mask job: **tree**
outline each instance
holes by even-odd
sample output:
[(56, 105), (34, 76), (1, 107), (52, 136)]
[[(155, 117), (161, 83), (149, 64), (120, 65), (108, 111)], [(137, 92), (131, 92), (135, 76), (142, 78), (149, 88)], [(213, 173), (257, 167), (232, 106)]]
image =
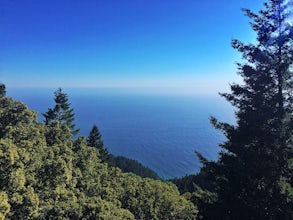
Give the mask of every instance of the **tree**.
[(63, 92), (61, 88), (58, 88), (54, 93), (55, 97), (54, 99), (56, 104), (54, 108), (49, 108), (47, 112), (43, 114), (42, 114), (45, 118), (45, 124), (48, 125), (55, 121), (59, 121), (60, 123), (68, 126), (68, 127), (71, 131), (72, 135), (76, 135), (79, 131), (80, 130), (75, 128), (74, 119), (74, 111), (71, 107), (70, 109), (70, 104), (68, 101), (68, 96), (67, 94)]
[(97, 126), (95, 125), (93, 125), (92, 130), (91, 130), (89, 135), (87, 139), (87, 142), (89, 146), (97, 149), (100, 155), (100, 160), (101, 158), (102, 162), (108, 162), (109, 160), (109, 154), (107, 149), (104, 145), (100, 132)]
[(2, 97), (4, 98), (0, 98), (0, 138), (2, 138), (6, 135), (8, 130), (14, 127), (22, 126), (26, 126), (35, 123), (37, 119), (37, 113), (33, 111), (30, 111), (26, 105), (21, 102), (17, 102), (11, 99), (12, 98)]
[(243, 79), (243, 84), (231, 84), (231, 93), (222, 94), (236, 109), (236, 125), (219, 122), (214, 118), (210, 118), (216, 128), (222, 130), (227, 138), (226, 142), (221, 145), (222, 149), (217, 162), (208, 161), (200, 155), (199, 156), (204, 165), (202, 170), (208, 174), (209, 178), (215, 185), (215, 190), (218, 194), (218, 200), (212, 207), (212, 212), (217, 219), (293, 219), (292, 174), (292, 145), (293, 109), (292, 100), (293, 88), (292, 57), (293, 49), (292, 24), (288, 20), (290, 9), (289, 2), (284, 0), (269, 0), (261, 11), (257, 14), (247, 9), (242, 9), (250, 19), (250, 25), (257, 35), (256, 44), (246, 44), (236, 40), (232, 40), (232, 46), (242, 54), (244, 62), (238, 64), (239, 73)]
[(5, 85), (0, 83), (0, 98), (7, 96), (6, 95), (6, 89)]

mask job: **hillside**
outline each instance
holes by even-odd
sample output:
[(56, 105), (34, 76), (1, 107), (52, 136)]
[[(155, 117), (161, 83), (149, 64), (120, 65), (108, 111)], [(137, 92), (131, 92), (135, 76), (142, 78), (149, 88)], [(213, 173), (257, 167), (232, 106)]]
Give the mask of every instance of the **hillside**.
[(70, 129), (65, 125), (56, 120), (47, 125), (37, 122), (37, 112), (29, 110), (25, 104), (4, 96), (0, 98), (0, 209), (0, 219), (196, 219), (198, 210), (192, 203), (181, 196), (175, 185), (157, 180), (139, 177), (133, 174), (127, 174), (114, 167), (108, 167), (107, 163), (102, 163), (97, 150), (88, 146), (84, 137), (73, 138)]

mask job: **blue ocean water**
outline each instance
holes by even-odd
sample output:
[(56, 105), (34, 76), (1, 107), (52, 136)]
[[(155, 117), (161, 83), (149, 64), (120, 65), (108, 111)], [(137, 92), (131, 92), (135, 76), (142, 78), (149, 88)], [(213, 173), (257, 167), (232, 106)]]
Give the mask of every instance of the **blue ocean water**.
[[(75, 111), (75, 120), (77, 127), (81, 129), (80, 135), (87, 136), (93, 125), (96, 124), (100, 129), (105, 145), (112, 154), (125, 156), (137, 160), (152, 169), (165, 179), (183, 176), (187, 174), (193, 174), (197, 172), (201, 165), (193, 151), (198, 151), (208, 158), (213, 160), (217, 159), (217, 154), (219, 150), (218, 144), (223, 142), (225, 138), (222, 133), (214, 129), (209, 121), (209, 116), (215, 116), (221, 121), (232, 123), (234, 120), (233, 109), (225, 100), (217, 95), (213, 96), (191, 96), (132, 94), (97, 90), (93, 89), (75, 89), (67, 90), (63, 90), (68, 94), (71, 105)], [(8, 89), (7, 94), (17, 100), (25, 102), (30, 108), (39, 112), (39, 120), (43, 120), (41, 113), (46, 112), (48, 108), (54, 106), (54, 89)]]

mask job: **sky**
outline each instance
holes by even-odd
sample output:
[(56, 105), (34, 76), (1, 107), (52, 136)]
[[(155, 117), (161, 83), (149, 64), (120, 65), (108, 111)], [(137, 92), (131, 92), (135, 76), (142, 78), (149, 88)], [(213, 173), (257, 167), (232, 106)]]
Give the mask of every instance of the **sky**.
[(255, 36), (248, 24), (249, 20), (243, 14), (240, 8), (249, 8), (256, 12), (261, 9), (263, 1), (258, 0), (108, 0), (0, 0), (0, 82), (5, 83), (8, 88), (98, 88), (129, 89), (135, 91), (144, 91), (187, 93), (214, 93), (227, 90), (230, 83), (238, 80), (235, 62), (241, 60), (241, 55), (231, 47), (231, 40), (235, 38), (247, 42), (252, 42)]

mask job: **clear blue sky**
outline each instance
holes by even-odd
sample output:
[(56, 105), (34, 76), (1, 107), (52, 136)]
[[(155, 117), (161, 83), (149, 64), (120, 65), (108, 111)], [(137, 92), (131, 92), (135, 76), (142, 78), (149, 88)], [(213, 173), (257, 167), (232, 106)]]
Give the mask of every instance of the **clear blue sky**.
[(240, 55), (230, 47), (231, 39), (236, 38), (247, 42), (254, 41), (254, 36), (248, 24), (248, 19), (244, 17), (241, 8), (243, 7), (258, 11), (262, 5), (262, 0), (109, 0), (0, 0), (0, 81), (11, 87), (99, 87), (144, 89), (198, 93), (215, 92), (228, 88), (228, 83), (237, 80), (235, 61), (239, 61)]

